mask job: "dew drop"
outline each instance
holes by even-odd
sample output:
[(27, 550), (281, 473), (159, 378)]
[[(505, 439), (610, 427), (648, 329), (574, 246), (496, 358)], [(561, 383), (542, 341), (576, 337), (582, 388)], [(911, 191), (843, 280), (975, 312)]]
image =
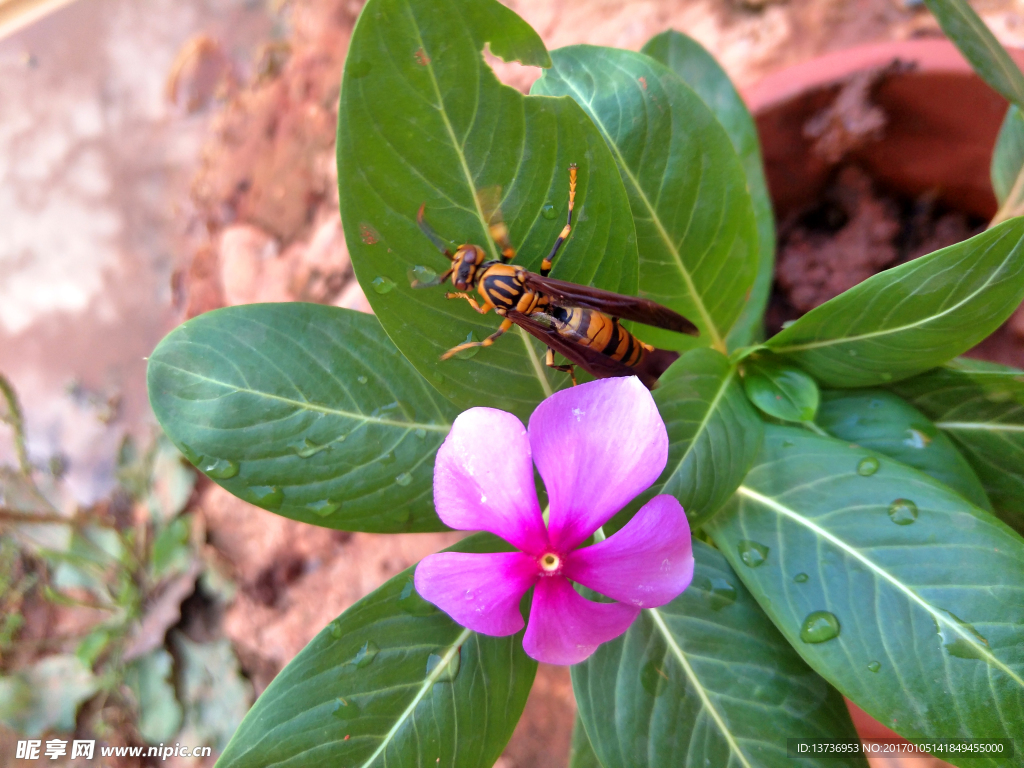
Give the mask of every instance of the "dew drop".
[(408, 579), (402, 589), (399, 596), (398, 601), (399, 606), (404, 612), (412, 615), (423, 616), (430, 615), (436, 612), (435, 606), (425, 600), (416, 592), (413, 579)]
[(204, 457), (187, 444), (182, 443), (179, 447), (181, 452), (189, 462), (196, 466), (203, 462)]
[(796, 444), (793, 441), (789, 440), (784, 440), (781, 444), (782, 449), (783, 448), (787, 448), (792, 447)]
[(319, 445), (315, 443), (308, 438), (304, 438), (302, 441), (291, 444), (292, 450), (301, 458), (309, 458), (323, 451), (329, 450), (331, 447), (329, 443), (324, 445)]
[(879, 468), (879, 462), (877, 458), (868, 456), (862, 459), (857, 466), (857, 473), (862, 476), (870, 476), (876, 473)]
[(868, 670), (874, 673), (878, 673), (881, 668), (881, 663), (878, 661), (870, 661), (867, 666)]
[(345, 63), (345, 74), (352, 80), (364, 78), (369, 75), (372, 70), (372, 63), (368, 61), (363, 60), (361, 61), (350, 61)]
[(906, 430), (908, 437), (903, 440), (903, 444), (916, 449), (926, 449), (933, 439), (920, 430), (911, 428)]
[(341, 505), (340, 503), (323, 500), (304, 505), (306, 509), (321, 517), (326, 517), (332, 514), (339, 509)]
[[(987, 664), (990, 660), (990, 655), (987, 651), (989, 644), (987, 640), (970, 624), (949, 611), (940, 609), (945, 614), (957, 625), (966, 632), (959, 631), (945, 622), (940, 623), (936, 621), (937, 629), (942, 641), (944, 649), (951, 655), (958, 658), (984, 660)], [(970, 637), (965, 637), (965, 632)]]
[(353, 720), (358, 714), (359, 708), (355, 703), (339, 696), (335, 701), (332, 715), (341, 720)]
[(465, 590), (464, 598), (468, 601), (472, 601), (475, 597), (475, 593), (470, 589)]
[(407, 272), (407, 276), (409, 280), (410, 284), (417, 284), (421, 285), (431, 283), (436, 280), (437, 274), (434, 270), (426, 266), (418, 265), (411, 268)]
[(695, 576), (692, 583), (694, 587), (704, 593), (712, 610), (720, 610), (735, 602), (737, 595), (735, 587), (725, 579), (720, 577)]
[(806, 583), (809, 579), (808, 574), (802, 572), (794, 575), (794, 581), (797, 583)]
[(738, 548), (741, 559), (746, 565), (753, 568), (762, 565), (765, 561), (770, 549), (766, 546), (756, 542), (747, 540), (741, 540), (738, 545)]
[(380, 651), (380, 648), (372, 641), (367, 641), (359, 650), (351, 660), (346, 663), (360, 669), (366, 667), (373, 661)]
[(272, 510), (278, 509), (282, 505), (284, 498), (284, 494), (281, 488), (274, 486), (253, 486), (249, 488), (251, 502), (259, 506)]
[(909, 525), (915, 522), (918, 517), (918, 509), (916, 504), (912, 501), (900, 498), (895, 500), (888, 508), (888, 514), (891, 520), (898, 525)]
[(446, 379), (442, 373), (436, 371), (431, 374), (431, 377), (435, 383), (439, 385), (444, 383)]
[(840, 633), (840, 623), (835, 615), (826, 611), (814, 611), (805, 618), (800, 631), (800, 639), (806, 643), (822, 643), (838, 637)]
[(200, 463), (199, 468), (210, 477), (217, 479), (227, 479), (235, 476), (239, 473), (240, 466), (238, 462), (225, 459), (216, 459), (204, 458)]
[(370, 415), (373, 418), (388, 420), (401, 420), (405, 418), (409, 418), (413, 412), (411, 408), (404, 401), (394, 401), (373, 410)]
[(403, 472), (395, 477), (395, 481), (399, 486), (406, 487), (410, 485), (413, 479), (412, 475), (408, 472)]
[(415, 436), (421, 440), (425, 439), (426, 435), (426, 430), (423, 428), (417, 428), (414, 432)]
[(379, 461), (385, 466), (393, 464), (397, 460), (393, 451), (389, 451), (389, 452), (380, 457)]
[(341, 639), (343, 632), (340, 622), (337, 620), (335, 620), (330, 623), (329, 627), (332, 638), (336, 640)]
[(371, 286), (375, 292), (382, 295), (390, 292), (395, 288), (396, 284), (393, 280), (384, 276), (378, 276), (371, 281)]
[(368, 379), (365, 375), (361, 375), (357, 377), (357, 379), (358, 383), (364, 385), (368, 383)]
[[(461, 351), (455, 354), (455, 357), (462, 359), (469, 359), (475, 356), (479, 351), (481, 347), (475, 346)], [(475, 335), (471, 331), (465, 339), (465, 343), (470, 343), (476, 341)]]
[(555, 206), (551, 202), (546, 202), (542, 207), (541, 212), (542, 216), (548, 220), (554, 220), (557, 216), (558, 213)]
[(667, 691), (668, 686), (665, 684), (669, 682), (667, 675), (662, 668), (659, 667), (655, 660), (648, 660), (641, 669), (640, 678), (641, 683), (645, 691), (649, 694), (655, 697), (659, 697)]
[[(430, 654), (427, 661), (426, 670), (428, 676), (437, 669), (439, 665), (444, 664), (444, 668), (436, 672), (435, 683), (449, 683), (454, 681), (460, 671), (461, 661), (461, 646), (456, 650), (446, 662), (444, 657), (441, 653)], [(448, 650), (443, 653), (447, 654)]]

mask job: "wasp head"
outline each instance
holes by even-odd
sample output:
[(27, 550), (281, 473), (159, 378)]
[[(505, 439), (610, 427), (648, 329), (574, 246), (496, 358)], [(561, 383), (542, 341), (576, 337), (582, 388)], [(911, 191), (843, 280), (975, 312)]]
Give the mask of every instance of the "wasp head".
[(471, 244), (464, 244), (458, 248), (453, 257), (453, 268), (452, 282), (458, 290), (465, 290), (474, 286), (478, 268), (484, 261), (486, 257), (483, 249)]

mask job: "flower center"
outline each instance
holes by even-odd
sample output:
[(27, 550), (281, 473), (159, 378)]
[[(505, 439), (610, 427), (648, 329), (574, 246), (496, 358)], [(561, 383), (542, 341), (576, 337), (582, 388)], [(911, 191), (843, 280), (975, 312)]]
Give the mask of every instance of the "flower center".
[(561, 560), (558, 555), (551, 553), (547, 553), (542, 556), (539, 561), (542, 570), (548, 573), (555, 573), (561, 568)]

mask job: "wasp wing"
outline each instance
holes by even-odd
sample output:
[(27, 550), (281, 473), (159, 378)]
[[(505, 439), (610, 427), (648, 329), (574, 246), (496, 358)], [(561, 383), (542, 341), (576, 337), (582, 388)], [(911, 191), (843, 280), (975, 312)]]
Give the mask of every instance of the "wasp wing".
[(693, 335), (700, 335), (697, 327), (687, 319), (670, 309), (651, 300), (619, 294), (548, 277), (524, 270), (519, 277), (525, 287), (543, 294), (559, 305), (595, 309), (611, 316), (673, 331)]

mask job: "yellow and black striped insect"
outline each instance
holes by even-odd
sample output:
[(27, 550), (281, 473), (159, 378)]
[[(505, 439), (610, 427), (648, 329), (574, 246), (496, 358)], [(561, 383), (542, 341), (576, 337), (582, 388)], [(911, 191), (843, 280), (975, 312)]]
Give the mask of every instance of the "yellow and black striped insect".
[[(507, 228), (496, 208), (490, 220), (490, 234), (502, 253), (499, 260), (487, 260), (487, 250), (474, 244), (462, 244), (452, 253), (425, 220), (425, 205), (420, 207), (417, 218), (421, 230), (453, 264), (449, 269), (430, 281), (412, 281), (415, 288), (441, 285), (450, 278), (458, 291), (446, 293), (446, 298), (464, 298), (476, 312), (485, 314), (493, 309), (503, 320), (497, 331), (481, 341), (463, 343), (447, 351), (441, 358), (446, 359), (468, 348), (490, 346), (515, 324), (547, 345), (546, 364), (556, 370), (567, 372), (576, 384), (574, 367), (578, 365), (596, 378), (636, 375), (650, 389), (662, 374), (679, 356), (677, 352), (656, 348), (641, 341), (620, 324), (620, 320), (629, 320), (677, 332), (697, 335), (697, 328), (688, 320), (670, 309), (649, 300), (614, 293), (548, 277), (555, 256), (571, 230), (577, 173), (576, 164), (569, 166), (570, 181), (567, 222), (541, 266), (540, 275), (511, 264), (515, 256)], [(555, 351), (567, 358), (569, 365), (555, 364)], [(478, 301), (467, 291), (476, 290), (482, 300)]]

